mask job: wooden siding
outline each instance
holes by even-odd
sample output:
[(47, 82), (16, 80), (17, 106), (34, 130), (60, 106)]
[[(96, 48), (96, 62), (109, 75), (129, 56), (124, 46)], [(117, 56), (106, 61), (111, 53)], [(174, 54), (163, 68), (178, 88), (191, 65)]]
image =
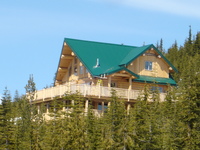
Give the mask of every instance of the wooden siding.
[[(139, 75), (151, 76), (156, 77), (169, 78), (169, 65), (167, 65), (163, 59), (158, 57), (158, 53), (157, 55), (156, 52), (147, 52), (146, 55), (138, 57), (138, 58), (131, 63), (128, 67), (128, 69), (129, 69), (135, 73)], [(153, 63), (151, 72), (150, 70), (145, 70), (145, 62), (147, 61), (151, 61)]]

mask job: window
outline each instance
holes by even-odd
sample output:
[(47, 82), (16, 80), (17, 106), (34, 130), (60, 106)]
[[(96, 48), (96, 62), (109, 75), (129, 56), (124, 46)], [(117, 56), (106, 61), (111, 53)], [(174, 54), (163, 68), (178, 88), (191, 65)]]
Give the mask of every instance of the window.
[(111, 85), (111, 87), (116, 87), (116, 83), (114, 82), (112, 82)]
[(82, 66), (80, 66), (80, 74), (83, 74), (84, 67)]
[(86, 68), (86, 73), (89, 73), (87, 69)]
[(77, 73), (77, 67), (74, 67), (74, 74), (76, 77)]
[(98, 103), (98, 108), (96, 109), (100, 110), (104, 110), (104, 111), (108, 108), (108, 104), (106, 103), (104, 103), (104, 108), (102, 104), (103, 103)]
[(145, 70), (152, 70), (152, 62), (150, 61), (146, 61), (145, 64)]
[(151, 89), (151, 91), (155, 91), (154, 92), (158, 91), (159, 93), (163, 93), (163, 87), (158, 87), (152, 86)]

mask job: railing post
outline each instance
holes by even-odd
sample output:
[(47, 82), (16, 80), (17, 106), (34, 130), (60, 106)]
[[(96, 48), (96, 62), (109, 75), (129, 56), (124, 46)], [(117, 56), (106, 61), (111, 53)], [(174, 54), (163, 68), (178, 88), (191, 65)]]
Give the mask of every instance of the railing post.
[(101, 87), (99, 83), (99, 99), (101, 96)]
[(71, 90), (71, 85), (69, 81), (69, 90), (68, 88), (69, 92), (68, 90), (69, 94)]
[(61, 99), (61, 84), (59, 87), (59, 95)]
[(53, 99), (53, 97), (52, 94), (53, 96), (52, 92), (53, 88), (52, 86), (50, 90), (51, 94), (51, 99)]
[(86, 86), (85, 83), (83, 87), (84, 87), (83, 91), (84, 89), (84, 98), (86, 95)]
[(45, 89), (43, 89), (42, 94), (43, 100), (44, 102), (45, 96)]

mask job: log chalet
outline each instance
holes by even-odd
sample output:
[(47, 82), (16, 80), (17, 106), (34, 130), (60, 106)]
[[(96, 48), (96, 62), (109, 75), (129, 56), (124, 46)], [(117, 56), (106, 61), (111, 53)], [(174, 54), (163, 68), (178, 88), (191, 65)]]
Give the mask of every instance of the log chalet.
[(47, 114), (48, 112), (52, 101), (56, 96), (60, 102), (66, 103), (67, 100), (63, 99), (63, 95), (67, 92), (75, 93), (77, 90), (85, 99), (85, 109), (88, 109), (88, 101), (92, 100), (91, 105), (96, 113), (101, 113), (109, 104), (109, 99), (111, 96), (111, 89), (114, 89), (120, 99), (124, 100), (127, 108), (133, 105), (138, 96), (146, 84), (153, 90), (157, 89), (160, 93), (160, 99), (164, 100), (168, 86), (176, 86), (176, 83), (173, 79), (170, 74), (178, 71), (163, 55), (153, 44), (138, 47), (136, 46), (131, 46), (120, 44), (114, 44), (81, 40), (66, 38), (64, 40), (56, 74), (54, 86), (53, 87), (37, 91), (33, 102), (37, 104), (39, 109), (40, 103), (45, 103), (47, 108)]

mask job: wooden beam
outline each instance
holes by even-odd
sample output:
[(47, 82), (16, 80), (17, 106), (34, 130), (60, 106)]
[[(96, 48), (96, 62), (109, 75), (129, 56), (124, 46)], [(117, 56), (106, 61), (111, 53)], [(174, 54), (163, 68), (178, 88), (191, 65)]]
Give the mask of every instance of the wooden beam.
[(67, 71), (68, 69), (68, 67), (59, 67), (59, 71)]
[(131, 75), (127, 74), (115, 73), (111, 76), (118, 76), (127, 77), (131, 77)]
[(75, 56), (63, 54), (61, 57), (61, 59), (73, 59), (74, 57)]

